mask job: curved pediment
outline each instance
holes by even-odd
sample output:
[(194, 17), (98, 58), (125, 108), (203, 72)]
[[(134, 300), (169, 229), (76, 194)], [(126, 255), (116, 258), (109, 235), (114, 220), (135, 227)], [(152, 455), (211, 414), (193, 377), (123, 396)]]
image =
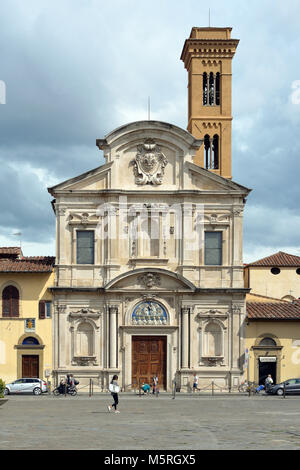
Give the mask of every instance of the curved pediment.
[(195, 285), (182, 276), (167, 270), (156, 268), (142, 268), (123, 273), (112, 280), (105, 286), (105, 290), (124, 290), (161, 291), (187, 291), (191, 292), (195, 291)]

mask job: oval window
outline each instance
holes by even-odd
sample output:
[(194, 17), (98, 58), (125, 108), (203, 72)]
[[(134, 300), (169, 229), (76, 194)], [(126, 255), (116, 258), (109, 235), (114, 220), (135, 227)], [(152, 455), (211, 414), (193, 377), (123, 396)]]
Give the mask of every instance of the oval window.
[(299, 276), (300, 274), (300, 268), (297, 268), (296, 272)]
[(271, 268), (271, 273), (275, 275), (281, 274), (280, 273), (280, 269), (278, 267), (275, 267)]

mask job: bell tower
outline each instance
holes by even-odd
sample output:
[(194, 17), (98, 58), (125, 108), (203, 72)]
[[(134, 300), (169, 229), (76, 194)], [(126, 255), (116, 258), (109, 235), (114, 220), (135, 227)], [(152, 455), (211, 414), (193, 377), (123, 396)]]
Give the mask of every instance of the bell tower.
[(200, 166), (226, 178), (231, 178), (231, 141), (232, 119), (232, 60), (240, 40), (231, 39), (232, 28), (216, 28), (212, 27), (204, 28), (193, 27), (190, 36), (185, 42), (181, 56), (188, 73), (188, 131), (198, 139), (202, 139), (204, 143), (196, 154), (194, 162)]

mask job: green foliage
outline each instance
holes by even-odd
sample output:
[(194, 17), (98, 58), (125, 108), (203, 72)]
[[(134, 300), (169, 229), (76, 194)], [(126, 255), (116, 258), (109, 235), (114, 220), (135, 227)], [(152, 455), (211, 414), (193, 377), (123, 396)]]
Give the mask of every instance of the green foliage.
[(6, 384), (5, 383), (1, 378), (0, 381), (0, 398), (4, 398), (4, 392)]

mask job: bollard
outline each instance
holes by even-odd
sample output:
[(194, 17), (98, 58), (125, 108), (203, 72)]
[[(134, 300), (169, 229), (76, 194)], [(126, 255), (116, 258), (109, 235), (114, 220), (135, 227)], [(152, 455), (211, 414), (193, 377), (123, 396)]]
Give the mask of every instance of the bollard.
[(286, 398), (286, 385), (284, 381), (283, 393), (283, 397)]
[(175, 399), (176, 393), (176, 383), (174, 380), (173, 391), (173, 395), (172, 399)]

